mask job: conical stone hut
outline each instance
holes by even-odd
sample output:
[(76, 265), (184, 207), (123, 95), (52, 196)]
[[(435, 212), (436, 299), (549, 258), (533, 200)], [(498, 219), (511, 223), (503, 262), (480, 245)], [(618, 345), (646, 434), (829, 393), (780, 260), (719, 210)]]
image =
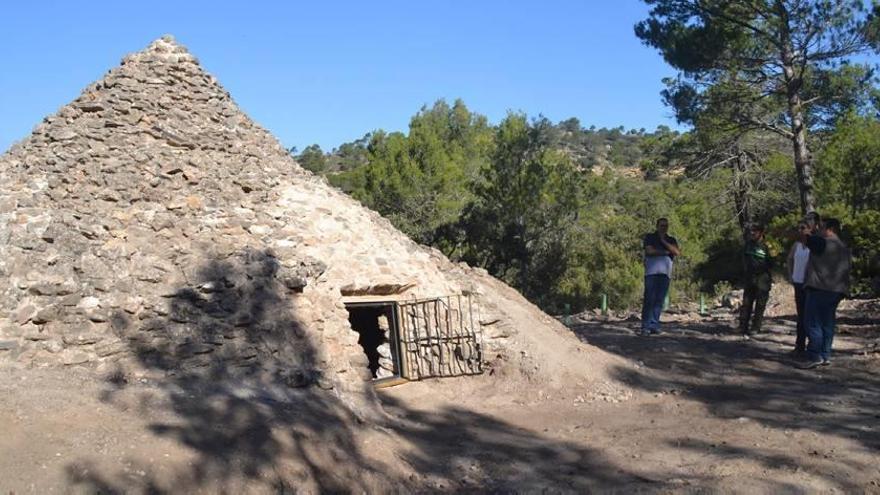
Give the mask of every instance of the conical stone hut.
[[(383, 218), (300, 167), (272, 135), (249, 119), (192, 55), (170, 37), (163, 37), (141, 52), (129, 56), (0, 157), (0, 272), (6, 282), (0, 291), (0, 360), (31, 366), (89, 366), (150, 374), (186, 373), (211, 378), (254, 376), (298, 387), (318, 387), (333, 391), (353, 404), (373, 394), (364, 384), (380, 373), (414, 379), (464, 374), (495, 382), (499, 391), (508, 383), (527, 381), (547, 386), (598, 383), (609, 357), (575, 340), (566, 329), (484, 271), (448, 261), (440, 252), (415, 244)], [(382, 332), (378, 343), (355, 325), (362, 320), (374, 321), (370, 330)]]

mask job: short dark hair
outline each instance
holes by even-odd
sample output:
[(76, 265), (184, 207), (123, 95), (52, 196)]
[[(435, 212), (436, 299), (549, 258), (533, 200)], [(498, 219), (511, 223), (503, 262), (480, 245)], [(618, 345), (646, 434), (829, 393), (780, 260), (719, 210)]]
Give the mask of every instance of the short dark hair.
[(664, 217), (661, 217), (656, 220), (655, 225), (657, 225), (662, 222), (666, 222), (667, 224), (669, 223), (668, 218)]
[(763, 224), (759, 223), (752, 223), (749, 228), (752, 232), (753, 231), (765, 232), (765, 227)]
[(837, 234), (841, 233), (841, 223), (839, 219), (835, 218), (826, 218), (824, 221), (825, 228), (831, 230)]
[(810, 222), (818, 225), (821, 221), (821, 217), (819, 213), (815, 211), (811, 211), (806, 213), (804, 217), (804, 221), (806, 222)]

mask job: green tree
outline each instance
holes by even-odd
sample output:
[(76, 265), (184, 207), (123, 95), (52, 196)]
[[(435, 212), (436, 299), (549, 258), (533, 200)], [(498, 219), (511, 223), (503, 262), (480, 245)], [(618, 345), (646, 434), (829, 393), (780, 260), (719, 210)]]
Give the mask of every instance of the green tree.
[(642, 133), (641, 139), (638, 142), (641, 157), (638, 161), (638, 165), (647, 179), (656, 179), (660, 170), (666, 168), (671, 168), (676, 166), (674, 154), (672, 152), (675, 146), (675, 142), (679, 137), (679, 133), (672, 131), (668, 126), (658, 126), (654, 133), (650, 135)]
[(573, 220), (577, 217), (579, 202), (579, 176), (574, 166), (565, 154), (547, 144), (545, 121), (539, 120), (530, 125), (524, 114), (509, 114), (496, 129), (494, 151), (474, 187), (475, 200), (466, 211), (463, 223), (469, 247), (469, 259), (519, 289), (529, 298), (546, 306), (552, 304), (558, 281), (567, 270)]
[(730, 212), (737, 220), (743, 236), (747, 234), (749, 225), (753, 222), (768, 222), (777, 212), (797, 208), (796, 195), (790, 193), (797, 187), (791, 165), (791, 150), (779, 136), (765, 131), (755, 130), (748, 132), (732, 131), (718, 124), (716, 115), (704, 115), (696, 120), (694, 130), (674, 142), (663, 156), (668, 162), (683, 164), (685, 173), (692, 186), (699, 188), (705, 186), (700, 182), (709, 177), (728, 180), (722, 198), (729, 199)]
[(819, 157), (818, 195), (827, 206), (824, 210), (827, 215), (837, 215), (844, 223), (844, 236), (852, 249), (854, 257), (852, 295), (875, 296), (880, 292), (880, 123), (875, 116), (850, 115), (840, 121), (829, 138)]
[(368, 163), (367, 146), (371, 142), (372, 134), (368, 133), (362, 137), (354, 141), (342, 144), (331, 153), (328, 161), (332, 161), (332, 169), (336, 171), (342, 172), (355, 169)]
[(812, 165), (808, 143), (809, 128), (832, 119), (841, 106), (862, 100), (870, 78), (870, 67), (842, 64), (848, 56), (869, 50), (877, 20), (868, 14), (863, 0), (644, 0), (652, 8), (649, 18), (635, 25), (635, 33), (647, 45), (657, 48), (669, 64), (679, 70), (678, 78), (669, 81), (663, 98), (675, 109), (679, 121), (691, 123), (700, 115), (707, 112), (714, 114), (728, 126), (744, 130), (764, 129), (778, 134), (791, 141), (802, 211), (815, 209)]
[(302, 167), (314, 173), (319, 174), (325, 171), (327, 163), (327, 160), (324, 153), (318, 144), (313, 144), (308, 146), (297, 156), (295, 158)]
[(458, 100), (451, 106), (440, 99), (431, 107), (423, 107), (411, 120), (408, 134), (377, 132), (373, 133), (366, 148), (367, 164), (336, 176), (332, 180), (333, 184), (341, 185), (368, 206), (385, 216), (404, 232), (417, 241), (425, 244), (442, 245), (446, 241), (438, 237), (447, 231), (442, 226), (455, 223), (471, 197), (469, 184), (474, 181), (487, 160), (492, 146), (492, 130), (484, 116), (470, 112), (462, 101)]
[(871, 117), (851, 115), (841, 121), (830, 138), (820, 157), (820, 194), (831, 202), (839, 202), (844, 204), (852, 215), (865, 210), (880, 210), (880, 121)]

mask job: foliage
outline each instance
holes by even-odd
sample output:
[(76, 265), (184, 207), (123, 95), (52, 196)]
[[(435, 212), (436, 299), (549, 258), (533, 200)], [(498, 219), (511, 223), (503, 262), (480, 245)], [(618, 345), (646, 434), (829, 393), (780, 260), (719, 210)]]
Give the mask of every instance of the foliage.
[(646, 44), (658, 49), (669, 64), (679, 70), (677, 77), (668, 81), (664, 97), (680, 121), (696, 125), (702, 117), (709, 116), (714, 122), (712, 127), (735, 133), (763, 130), (775, 133), (791, 141), (803, 210), (814, 210), (813, 179), (807, 139), (810, 129), (834, 122), (841, 112), (867, 104), (870, 94), (871, 66), (845, 63), (848, 56), (866, 51), (872, 46), (873, 20), (862, 0), (812, 0), (645, 0), (652, 8), (649, 18), (635, 25), (635, 33)]
[[(325, 154), (327, 178), (382, 214), (417, 241), (434, 246), (449, 256), (487, 269), (548, 311), (577, 311), (598, 306), (604, 293), (612, 308), (636, 308), (641, 300), (643, 275), (641, 238), (653, 229), (657, 216), (667, 217), (684, 253), (676, 261), (672, 301), (697, 300), (700, 292), (713, 293), (740, 283), (742, 248), (740, 208), (748, 206), (748, 221), (768, 223), (768, 242), (780, 255), (780, 270), (799, 215), (796, 179), (787, 142), (765, 131), (731, 132), (717, 116), (702, 113), (693, 131), (682, 134), (660, 126), (656, 131), (584, 128), (576, 118), (554, 124), (545, 118), (512, 113), (494, 127), (459, 101), (451, 106), (442, 101), (421, 109), (411, 120), (408, 133), (376, 131)], [(855, 115), (839, 119), (815, 143), (826, 145), (818, 154), (819, 199), (826, 205), (821, 213), (840, 217), (855, 255), (855, 294), (866, 295), (876, 291), (880, 273), (880, 222), (877, 205), (877, 121)]]
[(549, 146), (546, 140), (546, 122), (540, 120), (530, 124), (523, 114), (510, 114), (496, 128), (494, 150), (487, 165), (481, 169), (479, 179), (473, 183), (474, 200), (469, 206), (460, 224), (465, 233), (467, 246), (467, 259), (517, 287), (533, 300), (546, 302), (553, 299), (558, 281), (567, 270), (570, 233), (567, 225), (577, 217), (579, 197), (579, 179), (574, 166), (565, 154)]
[(850, 246), (854, 255), (853, 278), (853, 294), (862, 296), (880, 294), (880, 122), (874, 117), (851, 114), (841, 120), (829, 137), (826, 147), (820, 155), (819, 195), (828, 206), (823, 211), (824, 215), (838, 217), (843, 223), (843, 238)]
[(436, 242), (435, 235), (439, 228), (457, 220), (471, 196), (468, 184), (472, 182), (487, 159), (492, 143), (492, 132), (485, 117), (470, 112), (460, 100), (450, 106), (441, 99), (430, 108), (424, 107), (411, 120), (408, 134), (377, 131), (371, 134), (369, 143), (366, 147), (366, 164), (331, 177), (331, 182), (342, 187), (367, 205), (390, 219), (396, 226), (419, 242), (430, 244)]
[(832, 135), (820, 158), (819, 178), (820, 194), (829, 200), (843, 203), (852, 215), (867, 210), (880, 210), (880, 121), (870, 117), (851, 115), (843, 119)]
[(848, 242), (854, 257), (852, 295), (861, 296), (874, 296), (880, 293), (880, 211), (874, 210), (862, 210), (853, 214), (844, 227), (844, 240)]
[(327, 163), (325, 156), (319, 145), (313, 144), (308, 146), (298, 155), (294, 157), (302, 167), (314, 173), (319, 174), (325, 171)]
[(332, 151), (328, 156), (328, 169), (337, 172), (342, 172), (354, 169), (367, 164), (369, 160), (368, 155), (367, 147), (372, 138), (372, 133), (367, 133), (362, 137), (352, 142), (345, 143)]
[(680, 137), (679, 133), (673, 131), (666, 126), (659, 126), (652, 135), (641, 135), (642, 138), (639, 143), (640, 155), (638, 162), (639, 167), (648, 179), (656, 179), (661, 170), (673, 168), (677, 165), (675, 153), (676, 142)]

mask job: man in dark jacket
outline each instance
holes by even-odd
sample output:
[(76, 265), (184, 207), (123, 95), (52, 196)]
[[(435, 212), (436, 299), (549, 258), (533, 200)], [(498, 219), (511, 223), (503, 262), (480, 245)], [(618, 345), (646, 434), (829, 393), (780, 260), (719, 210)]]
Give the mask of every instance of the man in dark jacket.
[(809, 360), (799, 367), (808, 368), (830, 364), (830, 355), (836, 324), (836, 308), (849, 289), (851, 265), (851, 250), (838, 238), (841, 228), (839, 220), (832, 218), (824, 220), (824, 228), (820, 228), (818, 232), (807, 239), (807, 243), (810, 253), (804, 286), (806, 294), (805, 309), (805, 321), (808, 339), (807, 353)]
[(744, 289), (739, 328), (743, 335), (747, 337), (761, 331), (763, 317), (772, 284), (772, 274), (773, 260), (769, 248), (764, 239), (765, 230), (762, 225), (755, 224), (750, 227), (749, 235), (744, 248)]

